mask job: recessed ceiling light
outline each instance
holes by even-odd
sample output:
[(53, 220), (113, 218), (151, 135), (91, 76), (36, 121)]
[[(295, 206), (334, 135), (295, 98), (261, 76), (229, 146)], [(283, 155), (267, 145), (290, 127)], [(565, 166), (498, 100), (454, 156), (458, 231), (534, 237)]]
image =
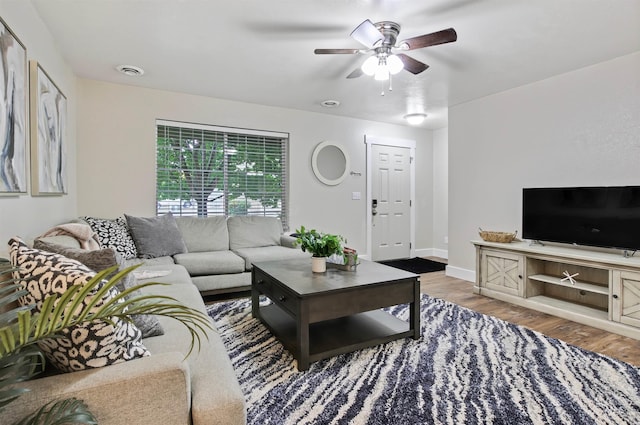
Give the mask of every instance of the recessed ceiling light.
[(340, 102), (336, 100), (325, 100), (321, 102), (321, 104), (323, 107), (330, 108), (338, 107), (340, 104)]
[(144, 70), (141, 68), (136, 66), (130, 65), (120, 65), (116, 67), (118, 71), (128, 76), (141, 76), (144, 74)]
[(411, 125), (418, 125), (422, 123), (427, 116), (427, 114), (423, 113), (411, 113), (413, 114), (408, 114), (404, 116), (404, 119)]

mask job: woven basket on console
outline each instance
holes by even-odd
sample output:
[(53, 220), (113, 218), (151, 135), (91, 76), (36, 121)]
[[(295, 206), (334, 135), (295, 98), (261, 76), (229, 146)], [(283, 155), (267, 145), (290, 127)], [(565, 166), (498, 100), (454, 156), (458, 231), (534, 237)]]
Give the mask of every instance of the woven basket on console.
[(515, 238), (517, 234), (517, 231), (512, 233), (508, 232), (484, 231), (480, 227), (479, 232), (480, 237), (485, 241), (489, 242), (508, 243), (512, 242)]

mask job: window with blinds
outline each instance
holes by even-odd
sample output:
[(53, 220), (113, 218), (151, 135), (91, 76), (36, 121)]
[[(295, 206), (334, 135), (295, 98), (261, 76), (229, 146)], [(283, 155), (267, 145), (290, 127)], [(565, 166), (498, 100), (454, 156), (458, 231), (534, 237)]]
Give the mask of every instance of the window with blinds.
[(156, 144), (157, 148), (156, 183), (157, 215), (171, 211), (174, 215), (186, 216), (241, 215), (258, 215), (279, 217), (286, 231), (288, 206), (287, 198), (288, 186), (288, 134), (211, 126), (157, 120)]

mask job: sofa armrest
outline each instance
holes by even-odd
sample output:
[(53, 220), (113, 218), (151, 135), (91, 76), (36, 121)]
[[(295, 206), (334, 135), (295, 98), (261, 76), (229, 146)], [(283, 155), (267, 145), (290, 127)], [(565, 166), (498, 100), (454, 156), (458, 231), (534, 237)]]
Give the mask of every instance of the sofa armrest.
[(191, 388), (188, 362), (183, 361), (183, 355), (177, 352), (167, 352), (101, 368), (44, 377), (19, 384), (31, 390), (12, 403), (2, 412), (3, 421), (10, 423), (31, 413), (52, 400), (59, 400), (74, 397), (84, 401), (101, 425), (135, 424), (139, 425), (166, 424), (190, 424)]
[(280, 245), (285, 247), (292, 248), (298, 248), (296, 245), (296, 238), (288, 234), (281, 234), (280, 239)]

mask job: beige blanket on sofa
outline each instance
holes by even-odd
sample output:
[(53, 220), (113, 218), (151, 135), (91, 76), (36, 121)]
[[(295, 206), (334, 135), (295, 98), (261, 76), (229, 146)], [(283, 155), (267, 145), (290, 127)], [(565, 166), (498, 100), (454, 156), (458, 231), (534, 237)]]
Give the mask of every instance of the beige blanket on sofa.
[(89, 225), (78, 223), (66, 223), (54, 227), (50, 229), (38, 237), (41, 238), (49, 236), (66, 235), (75, 238), (83, 249), (92, 250), (101, 249), (97, 235)]

